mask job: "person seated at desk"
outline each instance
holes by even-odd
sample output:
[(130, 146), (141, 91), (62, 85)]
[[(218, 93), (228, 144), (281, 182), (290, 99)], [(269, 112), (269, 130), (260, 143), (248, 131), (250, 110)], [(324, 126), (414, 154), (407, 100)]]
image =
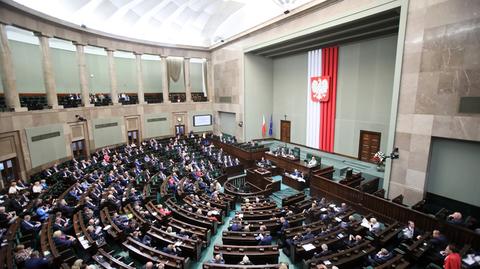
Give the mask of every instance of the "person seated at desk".
[(264, 233), (258, 233), (260, 234), (256, 237), (256, 240), (259, 240), (259, 245), (271, 245), (272, 241), (272, 236), (268, 234)]
[(443, 249), (447, 245), (448, 241), (446, 237), (438, 230), (434, 230), (432, 233), (432, 237), (429, 241), (429, 242), (434, 249)]
[(230, 231), (242, 231), (242, 227), (241, 222), (234, 222), (229, 228)]
[(313, 155), (307, 165), (309, 167), (313, 167), (317, 165), (317, 161), (315, 157)]
[(58, 231), (53, 232), (53, 240), (56, 246), (60, 248), (68, 248), (73, 246), (75, 242), (76, 239), (73, 237), (68, 235), (64, 235), (61, 230), (56, 230)]
[(244, 255), (246, 256), (243, 256), (242, 261), (239, 262), (239, 265), (253, 265), (253, 263), (249, 260), (248, 256)]
[(263, 167), (267, 167), (271, 165), (271, 163), (268, 159), (267, 161), (263, 156), (260, 161), (256, 164), (259, 166), (265, 168)]
[(40, 257), (40, 255), (39, 251), (33, 251), (29, 259), (26, 260), (23, 268), (28, 269), (32, 269), (49, 268), (49, 261), (45, 258)]
[(101, 229), (100, 229), (97, 231), (94, 226), (91, 225), (86, 228), (87, 232), (92, 239), (96, 241), (99, 240), (103, 239), (103, 233)]
[(31, 216), (29, 215), (25, 215), (24, 218), (21, 223), (21, 228), (23, 232), (36, 232), (40, 231), (41, 227), (41, 223), (37, 221), (31, 221)]
[(221, 254), (216, 254), (214, 258), (210, 260), (210, 263), (219, 264), (225, 264), (225, 260), (223, 258)]
[(322, 244), (321, 247), (321, 252), (316, 252), (314, 253), (314, 257), (317, 258), (325, 256), (332, 254), (332, 253), (331, 249), (330, 251), (327, 244)]
[(413, 240), (419, 236), (419, 230), (415, 227), (415, 223), (412, 221), (408, 221), (407, 227), (404, 228), (400, 234), (399, 232), (399, 238), (401, 241), (412, 240)]
[(386, 249), (384, 248), (382, 248), (376, 255), (372, 257), (368, 257), (369, 261), (371, 265), (377, 265), (382, 264), (386, 262), (394, 256), (393, 254)]
[(303, 173), (299, 171), (297, 170), (299, 169), (296, 169), (289, 175), (293, 178), (301, 182), (305, 182), (305, 181), (303, 177)]
[(163, 248), (162, 251), (163, 252), (167, 253), (168, 254), (175, 255), (179, 255), (180, 251), (176, 248), (174, 244), (169, 244), (169, 245)]
[(363, 242), (363, 239), (361, 235), (352, 236), (354, 235), (349, 235), (348, 239), (345, 242), (346, 245), (350, 247), (352, 247), (358, 245)]
[(369, 232), (375, 234), (375, 235), (379, 233), (381, 230), (380, 224), (377, 220), (376, 218), (370, 218), (369, 225)]
[(454, 213), (450, 215), (447, 217), (447, 221), (452, 224), (461, 225), (465, 224), (464, 223), (462, 216), (463, 215), (459, 212), (454, 212)]

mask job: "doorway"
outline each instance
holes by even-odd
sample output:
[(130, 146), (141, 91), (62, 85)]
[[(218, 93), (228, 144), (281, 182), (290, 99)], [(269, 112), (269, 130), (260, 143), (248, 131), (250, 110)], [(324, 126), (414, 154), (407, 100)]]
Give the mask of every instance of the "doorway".
[(369, 162), (373, 162), (372, 158), (373, 158), (376, 153), (380, 150), (381, 134), (382, 133), (363, 130), (360, 130), (359, 150), (358, 155), (358, 159), (362, 161)]
[(183, 136), (185, 133), (185, 125), (181, 124), (179, 124), (175, 126), (175, 133), (176, 137), (178, 135)]
[(280, 138), (281, 141), (289, 143), (290, 141), (291, 123), (290, 121), (282, 120), (281, 119), (280, 126), (281, 131)]
[(16, 157), (11, 159), (0, 161), (0, 168), (1, 178), (3, 182), (3, 186), (7, 186), (11, 185), (9, 183), (10, 181), (18, 179), (18, 170), (19, 172), (17, 159)]
[(76, 159), (81, 159), (86, 158), (86, 153), (85, 140), (78, 140), (76, 141), (72, 141), (71, 146), (73, 157)]
[(133, 142), (136, 145), (138, 145), (139, 139), (139, 131), (137, 130), (132, 130), (127, 132), (128, 138), (128, 143), (130, 146)]

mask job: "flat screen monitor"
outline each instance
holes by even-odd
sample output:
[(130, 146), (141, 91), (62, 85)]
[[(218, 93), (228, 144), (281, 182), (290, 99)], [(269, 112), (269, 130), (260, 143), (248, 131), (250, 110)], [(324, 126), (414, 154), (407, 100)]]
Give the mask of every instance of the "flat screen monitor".
[(209, 115), (197, 115), (193, 116), (193, 126), (196, 127), (204, 126), (208, 126), (212, 125), (212, 115), (208, 114)]

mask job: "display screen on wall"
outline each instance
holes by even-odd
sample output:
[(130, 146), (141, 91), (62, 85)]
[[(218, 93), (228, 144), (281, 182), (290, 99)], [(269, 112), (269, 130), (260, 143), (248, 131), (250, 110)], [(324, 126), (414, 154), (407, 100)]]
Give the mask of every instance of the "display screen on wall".
[(193, 126), (196, 127), (204, 126), (208, 126), (212, 125), (212, 115), (197, 115), (193, 116)]

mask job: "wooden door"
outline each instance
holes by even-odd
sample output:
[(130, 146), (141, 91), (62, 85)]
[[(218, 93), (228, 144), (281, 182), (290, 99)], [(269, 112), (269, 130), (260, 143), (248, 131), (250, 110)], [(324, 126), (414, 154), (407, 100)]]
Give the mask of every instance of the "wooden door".
[(289, 143), (290, 141), (290, 130), (291, 122), (289, 121), (281, 120), (280, 129), (281, 127), (281, 132), (280, 137), (281, 141)]
[(18, 169), (19, 171), (17, 164), (18, 161), (16, 157), (11, 159), (0, 161), (0, 168), (1, 178), (3, 181), (3, 186), (7, 187), (10, 186), (10, 181), (18, 179)]
[(381, 134), (382, 133), (363, 130), (361, 130), (360, 133), (359, 148), (358, 159), (362, 161), (371, 162), (374, 155), (380, 150)]

